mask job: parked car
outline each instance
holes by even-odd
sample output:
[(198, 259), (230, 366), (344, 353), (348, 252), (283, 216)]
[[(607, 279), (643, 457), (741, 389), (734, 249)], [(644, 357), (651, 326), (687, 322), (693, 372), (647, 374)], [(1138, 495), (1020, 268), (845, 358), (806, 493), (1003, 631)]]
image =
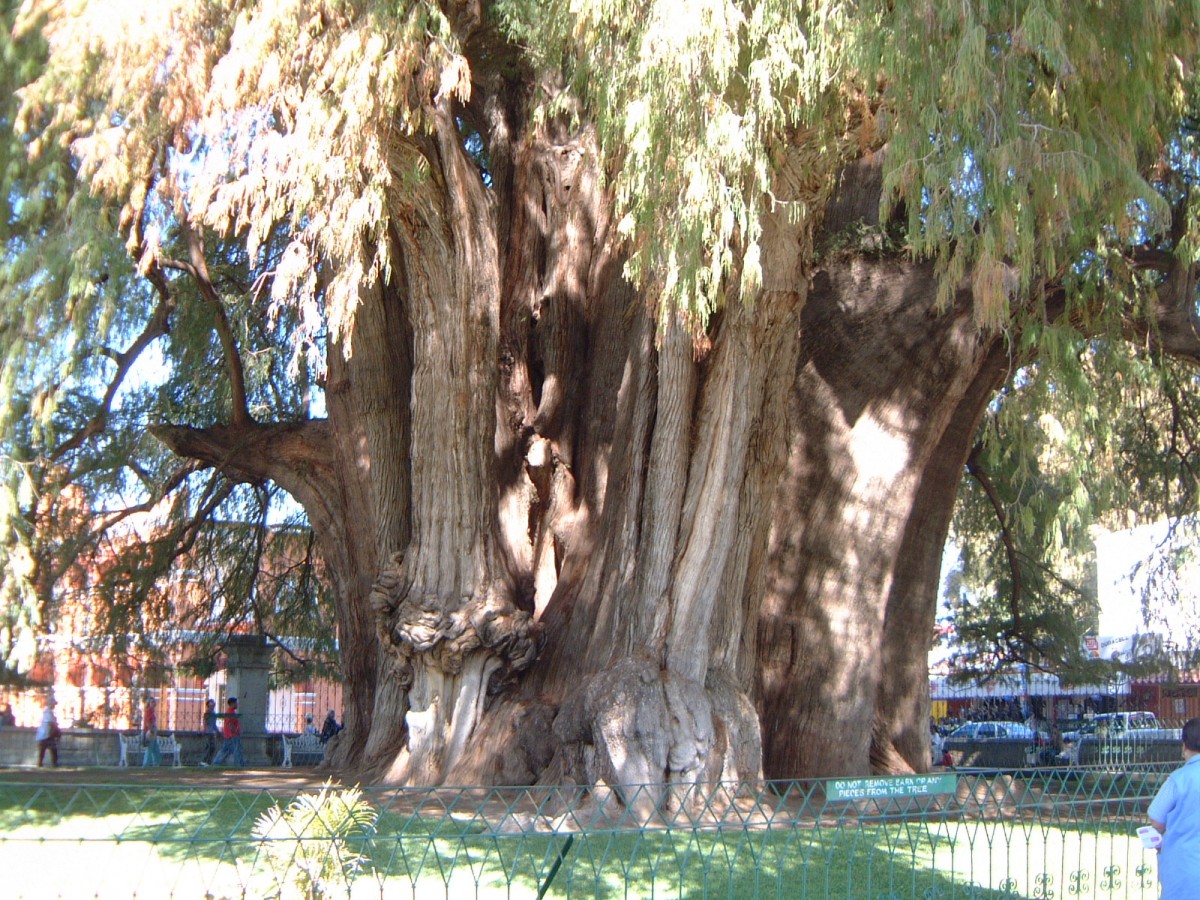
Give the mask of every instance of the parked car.
[(1020, 722), (1012, 721), (979, 721), (964, 723), (945, 738), (944, 746), (956, 766), (1002, 769), (1011, 769), (1049, 763), (1053, 754), (1048, 735)]
[(1138, 735), (1170, 738), (1180, 736), (1177, 729), (1163, 729), (1152, 711), (1102, 713), (1087, 721), (1079, 728), (1062, 732), (1063, 742), (1076, 742), (1086, 735), (1095, 735), (1113, 737), (1137, 731)]
[(1063, 750), (1058, 756), (1058, 762), (1068, 765), (1079, 765), (1082, 746), (1090, 741), (1101, 745), (1101, 757), (1109, 757), (1111, 761), (1121, 761), (1131, 756), (1131, 751), (1135, 746), (1158, 742), (1173, 742), (1181, 740), (1181, 729), (1163, 728), (1154, 713), (1144, 711), (1099, 714), (1077, 729), (1062, 732)]
[(1030, 727), (1018, 722), (996, 721), (983, 721), (981, 722), (969, 722), (959, 727), (947, 737), (947, 741), (958, 740), (980, 741), (991, 740), (1022, 740), (1035, 742), (1036, 732)]

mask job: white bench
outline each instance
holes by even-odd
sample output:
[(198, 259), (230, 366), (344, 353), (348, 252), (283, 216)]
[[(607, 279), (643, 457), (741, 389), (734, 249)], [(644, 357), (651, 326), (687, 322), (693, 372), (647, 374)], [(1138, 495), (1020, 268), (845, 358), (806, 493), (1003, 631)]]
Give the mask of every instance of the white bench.
[(129, 766), (131, 757), (137, 760), (142, 752), (141, 737), (139, 734), (118, 734), (120, 754), (118, 764), (119, 767), (125, 767)]
[[(137, 760), (142, 758), (144, 753), (141, 734), (118, 734), (120, 755), (119, 756), (118, 767), (129, 767), (131, 758)], [(173, 758), (173, 766), (181, 766), (181, 755), (179, 742), (175, 736), (160, 733), (158, 739), (160, 752), (164, 758), (169, 756)]]
[(294, 737), (282, 735), (283, 755), (281, 767), (286, 768), (293, 768), (293, 756), (316, 756), (318, 763), (324, 756), (324, 746), (317, 735), (305, 733)]
[(181, 767), (181, 750), (179, 742), (175, 735), (171, 734), (164, 734), (160, 733), (158, 737), (160, 752), (164, 758), (169, 756), (173, 758), (173, 766), (177, 767)]

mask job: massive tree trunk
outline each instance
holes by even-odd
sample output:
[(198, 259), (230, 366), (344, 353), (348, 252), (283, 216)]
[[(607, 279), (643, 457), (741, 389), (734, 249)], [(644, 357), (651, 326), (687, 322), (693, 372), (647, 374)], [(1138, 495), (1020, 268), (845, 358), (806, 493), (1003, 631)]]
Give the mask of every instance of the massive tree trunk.
[[(928, 268), (854, 257), (811, 275), (812, 221), (769, 215), (764, 234), (764, 284), (752, 305), (734, 299), (701, 334), (680, 318), (659, 329), (648, 305), (625, 282), (588, 133), (541, 133), (510, 141), (495, 161), (492, 189), (479, 177), (448, 111), (428, 139), (396, 148), (398, 166), (419, 158), (429, 174), (417, 189), (393, 198), (393, 278), (363, 291), (351, 331), (330, 349), (328, 423), (295, 427), (311, 452), (301, 460), (275, 449), (242, 462), (244, 477), (274, 477), (304, 503), (322, 540), (336, 588), (350, 702), (339, 760), (380, 780), (411, 783), (458, 781), (696, 784), (776, 776), (867, 772), (877, 706), (883, 705), (882, 726), (914, 765), (920, 748), (903, 739), (921, 711), (919, 686), (933, 601), (929, 573), (953, 503), (953, 489), (921, 491), (924, 475), (953, 468), (958, 443), (938, 448), (953, 419), (967, 436), (987, 381), (988, 343), (974, 331), (967, 299), (943, 316), (932, 310), (933, 278)], [(801, 166), (785, 158), (775, 196), (820, 208), (829, 177)], [(234, 441), (204, 452), (175, 432), (175, 449), (234, 467)], [(671, 796), (649, 793), (643, 814)], [(886, 698), (906, 698), (888, 717)], [(885, 683), (884, 653), (897, 677)]]
[[(846, 166), (825, 212), (823, 242), (843, 249), (827, 254), (815, 276), (801, 323), (802, 350), (789, 397), (787, 473), (775, 496), (761, 613), (757, 620), (756, 702), (763, 722), (781, 726), (764, 730), (764, 768), (769, 777), (922, 770), (928, 767), (928, 655), (938, 593), (941, 554), (965, 460), (985, 404), (1006, 373), (1001, 341), (976, 327), (970, 293), (960, 290), (949, 309), (937, 308), (934, 268), (880, 252), (886, 230), (880, 222), (881, 160), (876, 156)], [(847, 247), (838, 236), (861, 223), (869, 229), (861, 245)]]
[[(377, 707), (365, 763), (389, 781), (432, 785), (456, 776), (483, 714), (493, 677), (528, 666), (536, 654), (536, 625), (501, 539), (497, 446), (500, 269), (494, 201), (464, 149), (452, 112), (447, 107), (437, 117), (430, 140), (397, 151), (399, 166), (408, 154), (418, 153), (429, 171), (420, 188), (393, 198), (396, 248), (404, 309), (413, 337), (413, 367), (408, 403), (410, 484), (409, 537), (378, 578), (371, 596), (381, 642), (391, 658), (391, 677), (405, 690), (396, 703)], [(392, 741), (402, 718), (405, 735), (403, 742)]]
[(885, 708), (890, 700), (905, 699), (904, 714), (920, 716), (911, 726), (923, 725), (928, 713), (907, 702), (920, 694), (914, 676), (927, 680), (926, 656), (932, 627), (938, 562), (936, 547), (944, 535), (954, 498), (953, 488), (939, 491), (931, 479), (967, 452), (945, 436), (951, 422), (968, 425), (982, 410), (972, 389), (989, 360), (991, 342), (974, 325), (969, 297), (959, 297), (953, 309), (940, 314), (934, 307), (936, 288), (932, 267), (888, 260), (854, 257), (828, 266), (816, 277), (802, 324), (804, 355), (795, 381), (790, 426), (789, 471), (777, 497), (768, 586), (759, 625), (759, 704), (764, 721), (787, 723), (767, 738), (764, 765), (769, 776), (828, 775), (905, 767), (882, 741), (873, 742), (877, 708), (883, 705), (885, 732), (890, 736), (896, 718)]
[[(529, 207), (553, 210), (569, 195), (564, 211), (546, 217), (587, 229), (580, 246), (601, 252), (566, 253), (556, 240), (538, 277), (529, 359), (543, 360), (540, 376), (513, 382), (532, 385), (523, 426), (530, 430), (527, 472), (541, 491), (536, 508), (547, 511), (537, 528), (552, 531), (557, 571), (536, 563), (537, 609), (545, 634), (541, 657), (519, 686), (498, 699), (482, 746), (505, 748), (491, 755), (491, 772), (474, 769), (469, 775), (594, 784), (693, 785), (724, 779), (754, 781), (761, 775), (761, 745), (757, 717), (750, 698), (754, 667), (753, 632), (773, 487), (783, 469), (786, 432), (783, 425), (790, 380), (777, 375), (794, 370), (799, 349), (799, 317), (807, 287), (808, 226), (773, 217), (766, 224), (764, 286), (754, 305), (732, 304), (699, 336), (678, 319), (668, 322), (658, 341), (647, 311), (619, 280), (602, 213), (589, 218), (571, 211), (598, 199), (593, 172), (574, 164), (569, 177), (545, 181), (568, 184), (569, 192), (541, 195)], [(777, 182), (779, 199), (815, 199), (823, 182), (817, 175), (783, 167)], [(642, 794), (645, 814), (669, 795)], [(551, 545), (538, 533), (534, 547)]]
[[(622, 277), (623, 262), (590, 131), (551, 125), (520, 131), (520, 95), (496, 83), (467, 110), (441, 106), (425, 135), (395, 142), (389, 278), (364, 286), (349, 329), (328, 347), (328, 420), (284, 428), (245, 422), (225, 429), (159, 429), (175, 451), (222, 466), (233, 478), (274, 478), (305, 506), (321, 540), (336, 591), (349, 707), (337, 761), (376, 780), (400, 783), (557, 782), (654, 785), (635, 801), (646, 818), (686, 786), (784, 776), (866, 772), (876, 733), (876, 768), (920, 766), (924, 666), (940, 547), (971, 428), (997, 376), (993, 343), (974, 328), (969, 297), (939, 314), (930, 268), (856, 254), (813, 267), (814, 214), (796, 217), (787, 210), (823, 210), (833, 183), (830, 153), (803, 154), (804, 134), (779, 155), (772, 202), (764, 222), (762, 287), (753, 298), (736, 296), (702, 329), (678, 316), (664, 319)], [(846, 209), (879, 204), (877, 166), (843, 177), (829, 227), (847, 224)], [(487, 175), (465, 149), (461, 126), (467, 118), (488, 138)]]
[(928, 655), (941, 589), (940, 578), (946, 539), (967, 456), (978, 438), (978, 426), (985, 407), (1007, 375), (1010, 361), (1002, 342), (991, 341), (985, 357), (976, 359), (973, 379), (955, 405), (949, 420), (921, 469), (912, 504), (906, 518), (886, 604), (881, 659), (883, 672), (877, 694), (872, 751), (873, 770), (881, 771), (925, 771), (932, 760), (928, 722), (930, 707)]

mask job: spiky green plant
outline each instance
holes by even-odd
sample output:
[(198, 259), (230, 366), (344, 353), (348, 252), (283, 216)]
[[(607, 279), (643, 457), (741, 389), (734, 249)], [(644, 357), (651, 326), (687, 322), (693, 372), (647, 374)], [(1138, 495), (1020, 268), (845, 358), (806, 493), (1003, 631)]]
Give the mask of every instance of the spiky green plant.
[(346, 894), (350, 885), (364, 870), (365, 856), (354, 848), (355, 842), (367, 838), (374, 832), (377, 814), (358, 788), (340, 789), (327, 780), (318, 792), (300, 794), (283, 810), (276, 804), (259, 815), (254, 828), (261, 859), (265, 861), (274, 883), (268, 896), (272, 898), (304, 898), (308, 900)]

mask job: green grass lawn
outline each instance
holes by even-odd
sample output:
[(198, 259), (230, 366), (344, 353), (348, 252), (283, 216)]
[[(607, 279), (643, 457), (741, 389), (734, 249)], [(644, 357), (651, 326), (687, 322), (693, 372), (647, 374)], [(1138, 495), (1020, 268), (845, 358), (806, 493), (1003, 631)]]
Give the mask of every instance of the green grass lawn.
[[(535, 897), (559, 863), (546, 897), (897, 898), (1106, 897), (1157, 897), (1152, 854), (1144, 854), (1132, 832), (1138, 822), (1132, 816), (1078, 815), (1070, 822), (1049, 821), (1049, 813), (985, 819), (921, 817), (885, 821), (808, 817), (791, 827), (607, 829), (585, 833), (499, 833), (465, 804), (457, 810), (396, 803), (396, 792), (368, 793), (380, 813), (375, 833), (352, 844), (365, 858), (365, 871), (353, 886), (353, 897)], [(5, 872), (4, 897), (266, 897), (274, 884), (252, 832), (255, 821), (274, 802), (284, 807), (296, 794), (258, 788), (0, 784), (0, 864)]]

